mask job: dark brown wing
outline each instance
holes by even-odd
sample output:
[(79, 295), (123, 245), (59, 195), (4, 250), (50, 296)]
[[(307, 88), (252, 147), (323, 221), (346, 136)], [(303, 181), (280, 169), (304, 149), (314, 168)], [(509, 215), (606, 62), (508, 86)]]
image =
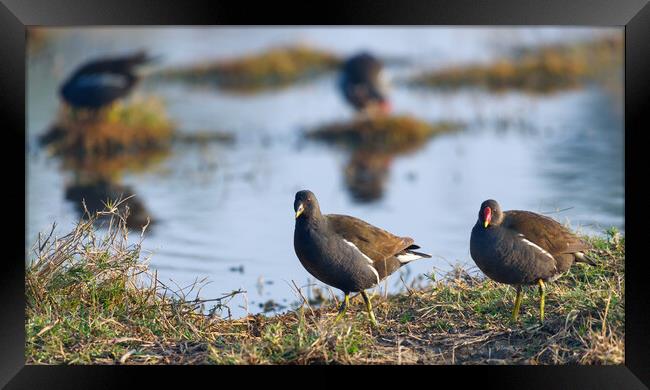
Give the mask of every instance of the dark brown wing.
[(364, 254), (370, 258), (375, 262), (382, 261), (392, 257), (410, 246), (414, 243), (414, 239), (407, 237), (399, 237), (357, 218), (344, 215), (330, 214), (326, 216), (329, 228), (344, 239), (352, 243)]
[(536, 244), (555, 256), (563, 254), (569, 254), (584, 251), (589, 249), (590, 245), (582, 240), (566, 228), (556, 221), (548, 217), (528, 211), (514, 210), (505, 212), (503, 226), (524, 235), (526, 239)]

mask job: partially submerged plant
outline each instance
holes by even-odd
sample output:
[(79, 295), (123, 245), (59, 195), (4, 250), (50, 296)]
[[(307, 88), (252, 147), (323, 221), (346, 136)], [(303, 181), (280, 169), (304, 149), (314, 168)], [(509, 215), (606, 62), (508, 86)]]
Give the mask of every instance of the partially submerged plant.
[(74, 109), (66, 105), (62, 106), (59, 115), (59, 119), (52, 129), (41, 137), (41, 144), (49, 146), (55, 154), (80, 157), (92, 155), (109, 156), (122, 153), (136, 153), (146, 150), (165, 148), (169, 146), (173, 133), (173, 124), (167, 115), (163, 102), (153, 96), (145, 99), (133, 99), (128, 103), (119, 101), (99, 110)]
[(471, 64), (448, 67), (423, 73), (414, 77), (409, 83), (414, 86), (432, 87), (446, 89), (454, 89), (464, 87), (481, 87), (491, 90), (500, 91), (508, 89), (515, 89), (535, 93), (546, 93), (579, 87), (588, 82), (611, 78), (611, 74), (622, 66), (623, 42), (621, 35), (588, 42), (548, 45), (533, 49), (521, 49), (511, 58), (501, 59), (489, 64)]
[(266, 88), (277, 87), (312, 78), (333, 70), (337, 68), (341, 61), (338, 57), (330, 52), (305, 46), (288, 46), (274, 48), (259, 54), (253, 54), (229, 60), (221, 60), (165, 70), (160, 72), (159, 76), (168, 79), (202, 83), (209, 83), (225, 89), (244, 91), (253, 91)]
[(448, 122), (433, 124), (426, 123), (407, 115), (399, 116), (383, 116), (364, 118), (350, 121), (328, 124), (310, 131), (305, 135), (309, 138), (319, 140), (338, 145), (354, 151), (397, 154), (409, 152), (418, 149), (432, 136), (456, 130), (460, 128), (459, 124)]

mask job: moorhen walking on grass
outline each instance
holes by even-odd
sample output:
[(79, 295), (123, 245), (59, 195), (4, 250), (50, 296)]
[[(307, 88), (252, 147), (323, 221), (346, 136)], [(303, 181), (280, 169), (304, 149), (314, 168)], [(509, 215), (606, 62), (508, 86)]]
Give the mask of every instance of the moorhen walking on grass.
[(108, 105), (118, 99), (128, 95), (139, 79), (134, 73), (135, 67), (147, 63), (153, 60), (143, 50), (131, 55), (119, 57), (100, 58), (84, 64), (77, 69), (65, 82), (60, 88), (60, 94), (64, 101), (75, 109), (85, 109), (96, 110)]
[(414, 251), (419, 248), (412, 238), (397, 236), (354, 217), (334, 214), (322, 215), (317, 200), (312, 192), (305, 190), (296, 193), (294, 204), (295, 215), (294, 248), (298, 258), (307, 271), (322, 282), (339, 289), (344, 292), (344, 300), (341, 305), (336, 320), (337, 321), (346, 313), (350, 292), (360, 292), (365, 302), (372, 325), (377, 326), (377, 322), (373, 313), (369, 297), (364, 290), (375, 286), (388, 276), (407, 263), (422, 258), (430, 258), (431, 255)]
[(386, 89), (382, 74), (382, 62), (370, 54), (364, 52), (351, 57), (345, 61), (342, 67), (340, 81), (340, 88), (346, 100), (358, 111), (366, 113), (373, 113), (377, 112), (388, 113), (391, 109), (386, 94)]
[(528, 211), (514, 210), (503, 212), (495, 200), (485, 200), (481, 205), (477, 221), (472, 230), (470, 244), (471, 256), (479, 268), (490, 278), (498, 282), (516, 286), (517, 295), (512, 316), (513, 320), (517, 319), (520, 309), (522, 294), (522, 285), (538, 285), (540, 294), (540, 320), (544, 319), (545, 282), (554, 281), (570, 268), (574, 262), (583, 262), (594, 265), (593, 261), (586, 256), (585, 252), (591, 248), (589, 244), (583, 241), (559, 223), (551, 218)]

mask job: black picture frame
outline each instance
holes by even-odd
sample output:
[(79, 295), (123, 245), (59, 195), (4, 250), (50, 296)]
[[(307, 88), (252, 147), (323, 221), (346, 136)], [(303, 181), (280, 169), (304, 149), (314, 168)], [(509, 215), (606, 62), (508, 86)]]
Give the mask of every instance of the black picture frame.
[[(3, 151), (5, 172), (16, 173), (18, 184), (27, 177), (27, 169), (22, 173), (15, 169), (20, 144), (25, 145), (26, 26), (151, 25), (447, 25), (512, 25), (625, 26), (625, 185), (626, 265), (626, 297), (625, 366), (463, 367), (432, 366), (422, 367), (412, 374), (395, 372), (390, 375), (408, 385), (417, 377), (430, 381), (430, 385), (444, 386), (442, 378), (467, 384), (475, 379), (481, 387), (517, 388), (610, 388), (627, 389), (646, 388), (650, 382), (650, 329), (648, 289), (644, 288), (645, 260), (642, 256), (642, 216), (636, 210), (642, 210), (643, 170), (633, 164), (641, 164), (642, 134), (649, 129), (647, 117), (650, 95), (650, 7), (647, 0), (546, 0), (495, 0), (417, 1), (360, 1), (353, 4), (330, 2), (279, 5), (275, 2), (263, 2), (107, 0), (0, 0), (0, 109), (5, 143), (10, 146)], [(9, 388), (98, 388), (150, 384), (182, 375), (188, 382), (205, 377), (214, 380), (215, 386), (224, 384), (225, 379), (211, 370), (179, 373), (177, 369), (163, 368), (107, 367), (25, 366), (24, 279), (24, 233), (15, 228), (13, 221), (25, 219), (17, 204), (22, 203), (21, 193), (9, 185), (5, 191), (9, 197), (4, 203), (6, 234), (19, 236), (5, 238), (11, 250), (0, 263), (0, 296), (3, 302), (0, 326), (0, 385)], [(309, 372), (308, 377), (319, 377), (318, 381), (350, 385), (349, 379), (339, 380), (342, 375), (365, 375), (361, 369), (333, 375)], [(368, 375), (355, 381), (368, 387), (373, 380), (381, 380), (392, 372), (368, 368)], [(264, 384), (275, 380), (265, 375), (243, 377), (235, 372), (233, 379), (248, 382), (256, 377)], [(274, 385), (286, 383), (286, 377)]]

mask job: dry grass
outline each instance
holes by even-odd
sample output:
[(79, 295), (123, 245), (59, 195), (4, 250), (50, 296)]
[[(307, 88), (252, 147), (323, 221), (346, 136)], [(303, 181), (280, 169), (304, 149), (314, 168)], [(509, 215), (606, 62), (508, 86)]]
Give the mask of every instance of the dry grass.
[[(32, 260), (26, 270), (27, 319), (26, 324), (27, 340), (26, 351), (27, 363), (91, 363), (95, 364), (118, 363), (168, 363), (177, 362), (178, 355), (190, 358), (183, 346), (188, 340), (214, 340), (216, 325), (209, 317), (197, 312), (196, 308), (202, 304), (201, 300), (190, 301), (188, 297), (192, 289), (173, 291), (161, 283), (147, 266), (148, 260), (140, 257), (141, 242), (147, 226), (142, 228), (142, 233), (136, 243), (129, 242), (129, 230), (126, 225), (129, 210), (119, 206), (123, 200), (108, 205), (106, 209), (83, 218), (71, 233), (59, 238), (53, 237), (51, 232), (47, 237), (39, 237)], [(100, 222), (105, 233), (99, 236)], [(166, 348), (173, 339), (174, 347)], [(132, 353), (133, 346), (140, 352)]]
[(480, 87), (496, 91), (515, 89), (533, 93), (547, 93), (581, 86), (588, 82), (599, 81), (610, 84), (613, 78), (618, 79), (623, 59), (623, 39), (621, 35), (585, 43), (547, 46), (534, 50), (520, 50), (514, 58), (504, 59), (485, 65), (470, 65), (450, 67), (422, 74), (410, 81), (411, 85), (441, 88)]
[(141, 198), (136, 198), (134, 190), (131, 186), (121, 184), (118, 182), (92, 176), (89, 181), (80, 180), (67, 184), (65, 188), (65, 199), (73, 204), (78, 213), (81, 217), (85, 217), (90, 214), (94, 214), (104, 210), (107, 204), (113, 199), (123, 199), (119, 206), (115, 206), (121, 213), (125, 213), (127, 207), (129, 211), (128, 218), (125, 218), (127, 227), (134, 230), (140, 230), (145, 226), (150, 226), (155, 224), (155, 219), (145, 205)]
[(51, 130), (41, 137), (41, 144), (48, 145), (56, 155), (81, 156), (95, 155), (108, 156), (123, 153), (137, 153), (147, 150), (164, 148), (168, 146), (173, 134), (173, 124), (167, 116), (163, 101), (154, 97), (140, 99), (134, 99), (128, 103), (119, 101), (103, 109), (95, 111), (91, 110), (73, 109), (65, 105), (60, 109), (58, 121)]
[[(303, 303), (296, 309), (274, 317), (258, 315), (228, 320), (228, 300), (240, 292), (235, 292), (211, 301), (198, 299), (200, 282), (174, 292), (159, 281), (140, 254), (142, 234), (137, 242), (130, 242), (118, 204), (111, 204), (108, 209), (80, 222), (70, 234), (59, 238), (49, 237), (38, 240), (32, 261), (26, 268), (26, 364), (307, 364), (311, 363), (360, 364), (622, 364), (624, 360), (624, 238), (613, 230), (604, 238), (592, 238), (597, 266), (578, 265), (556, 283), (548, 284), (546, 320), (542, 326), (538, 322), (537, 298), (533, 288), (524, 297), (520, 322), (512, 323), (509, 318), (514, 299), (514, 289), (470, 275), (459, 267), (441, 280), (425, 279), (420, 286), (410, 285), (405, 293), (385, 298), (377, 296), (372, 299), (380, 326), (379, 331), (371, 328), (360, 298), (354, 298), (346, 318), (335, 325), (335, 302), (326, 300), (319, 309), (312, 307), (300, 289), (295, 289)], [(100, 236), (95, 226), (97, 217), (105, 222), (104, 234)], [(207, 303), (215, 305), (210, 311), (204, 310)]]
[(388, 153), (392, 154), (405, 153), (418, 149), (430, 138), (435, 135), (459, 129), (460, 125), (446, 122), (435, 124), (430, 124), (406, 115), (400, 116), (384, 116), (365, 118), (344, 122), (328, 124), (310, 131), (305, 135), (309, 138), (319, 140), (343, 146), (351, 150), (376, 153)]
[(295, 82), (315, 77), (325, 72), (332, 71), (339, 65), (341, 60), (335, 55), (329, 52), (304, 46), (274, 48), (259, 54), (254, 54), (230, 60), (211, 62), (185, 67), (165, 70), (158, 75), (164, 78), (181, 80), (189, 82), (213, 84), (221, 88), (245, 92), (288, 85)]

